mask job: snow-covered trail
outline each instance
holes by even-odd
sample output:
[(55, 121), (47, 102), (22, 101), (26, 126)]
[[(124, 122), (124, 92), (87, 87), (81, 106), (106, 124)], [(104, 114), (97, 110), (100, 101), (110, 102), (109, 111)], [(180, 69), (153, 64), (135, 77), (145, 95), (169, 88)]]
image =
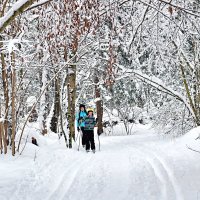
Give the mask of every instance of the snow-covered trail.
[(9, 199), (14, 200), (79, 200), (148, 200), (196, 200), (200, 199), (200, 181), (199, 168), (200, 164), (196, 165), (194, 163), (200, 163), (200, 156), (189, 150), (184, 145), (171, 141), (166, 141), (157, 135), (150, 133), (143, 134), (139, 133), (132, 136), (101, 137), (101, 152), (98, 151), (98, 141), (96, 140), (97, 151), (96, 154), (91, 153), (87, 153), (82, 149), (78, 152), (76, 149), (68, 150), (55, 145), (39, 153), (36, 159), (24, 173), (24, 176), (18, 182), (12, 196), (0, 199), (5, 200)]

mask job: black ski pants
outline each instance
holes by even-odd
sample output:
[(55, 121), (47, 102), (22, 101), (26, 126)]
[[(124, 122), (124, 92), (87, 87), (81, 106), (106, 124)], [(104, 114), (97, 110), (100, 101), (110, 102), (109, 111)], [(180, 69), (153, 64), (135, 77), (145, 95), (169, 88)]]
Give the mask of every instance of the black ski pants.
[(86, 130), (86, 150), (90, 150), (90, 148), (93, 150), (95, 150), (94, 133), (94, 130)]
[(85, 132), (84, 127), (81, 127), (82, 135), (82, 145), (86, 145), (86, 130)]

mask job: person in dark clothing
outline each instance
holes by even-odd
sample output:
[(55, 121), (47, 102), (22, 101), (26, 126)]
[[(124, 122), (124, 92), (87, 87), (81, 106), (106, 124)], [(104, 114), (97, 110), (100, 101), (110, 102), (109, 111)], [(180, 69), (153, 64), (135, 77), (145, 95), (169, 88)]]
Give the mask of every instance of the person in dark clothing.
[(93, 109), (88, 109), (88, 116), (85, 117), (85, 125), (84, 129), (86, 133), (86, 150), (88, 153), (91, 147), (92, 152), (95, 153), (95, 148), (94, 133), (94, 128), (96, 124), (96, 121), (93, 115)]
[(79, 109), (79, 111), (76, 116), (77, 124), (77, 131), (79, 132), (81, 129), (82, 133), (82, 145), (85, 149), (86, 143), (86, 135), (84, 127), (85, 127), (85, 122), (84, 120), (87, 115), (87, 112), (85, 106), (86, 105), (80, 104)]

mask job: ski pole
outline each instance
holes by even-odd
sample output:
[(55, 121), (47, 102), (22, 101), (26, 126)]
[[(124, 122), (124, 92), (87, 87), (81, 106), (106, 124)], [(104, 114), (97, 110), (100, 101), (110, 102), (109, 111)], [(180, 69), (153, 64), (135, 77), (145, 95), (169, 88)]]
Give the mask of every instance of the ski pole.
[(98, 134), (99, 147), (99, 152), (100, 150), (100, 139)]
[(78, 133), (75, 139), (75, 141), (76, 143), (79, 135), (79, 130)]
[(79, 139), (78, 150), (79, 152), (80, 146), (80, 140), (81, 134), (79, 134)]

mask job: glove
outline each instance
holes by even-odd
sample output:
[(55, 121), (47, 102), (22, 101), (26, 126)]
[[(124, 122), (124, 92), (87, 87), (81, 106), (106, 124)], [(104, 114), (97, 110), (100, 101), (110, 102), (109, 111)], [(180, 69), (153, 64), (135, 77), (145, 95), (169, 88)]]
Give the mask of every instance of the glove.
[(97, 135), (100, 136), (102, 134), (99, 132), (97, 132)]
[(79, 123), (81, 123), (83, 119), (83, 117), (80, 117), (78, 120)]
[(80, 130), (80, 128), (78, 126), (77, 129), (78, 133)]
[(98, 128), (97, 133), (99, 137), (103, 132), (103, 129), (99, 130)]

